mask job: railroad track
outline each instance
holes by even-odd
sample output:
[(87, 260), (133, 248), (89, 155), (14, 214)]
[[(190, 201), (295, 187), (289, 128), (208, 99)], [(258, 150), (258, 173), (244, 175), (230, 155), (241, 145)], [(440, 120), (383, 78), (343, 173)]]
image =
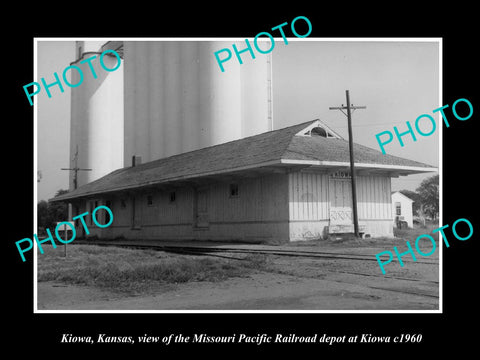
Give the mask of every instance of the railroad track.
[[(228, 254), (260, 254), (281, 256), (300, 257), (324, 259), (340, 259), (344, 260), (377, 261), (374, 256), (370, 257), (362, 255), (347, 253), (336, 253), (320, 251), (304, 251), (277, 249), (249, 249), (208, 247), (200, 246), (173, 246), (153, 244), (118, 243), (106, 242), (78, 242), (78, 244), (87, 244), (107, 247), (111, 246), (134, 249), (150, 250), (161, 251), (171, 253), (202, 256), (209, 256), (236, 260), (241, 261), (248, 261), (249, 259), (233, 256), (225, 255)], [(334, 273), (343, 273), (357, 276), (387, 278), (395, 280), (418, 282), (438, 284), (438, 281), (427, 280), (372, 274), (338, 270)], [(422, 292), (409, 291), (405, 289), (398, 289), (364, 285), (372, 289), (397, 292), (433, 298), (438, 298), (438, 294), (430, 294)], [(415, 261), (419, 263), (434, 265), (438, 265), (438, 262)], [(350, 283), (345, 281), (337, 280), (330, 281)], [(403, 260), (405, 263), (414, 261), (407, 261)], [(327, 272), (333, 273), (331, 270)]]
[[(274, 249), (246, 249), (219, 247), (185, 246), (174, 246), (150, 244), (116, 243), (106, 242), (82, 242), (82, 244), (89, 244), (101, 246), (113, 246), (129, 248), (133, 248), (147, 250), (155, 250), (176, 253), (181, 253), (195, 255), (205, 255), (228, 258), (239, 260), (245, 259), (235, 257), (218, 255), (219, 253), (246, 254), (261, 254), (282, 256), (330, 259), (356, 260), (365, 261), (372, 261), (377, 262), (375, 255), (369, 256), (347, 253), (337, 253), (318, 251), (314, 251)], [(415, 261), (415, 263), (435, 265), (439, 263), (435, 261)], [(403, 263), (413, 263), (413, 261), (403, 259)]]

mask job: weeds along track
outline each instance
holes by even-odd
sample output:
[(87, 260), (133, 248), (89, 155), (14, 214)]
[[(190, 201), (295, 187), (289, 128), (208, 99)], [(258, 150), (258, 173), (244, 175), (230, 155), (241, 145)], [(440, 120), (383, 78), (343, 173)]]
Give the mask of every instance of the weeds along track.
[[(196, 247), (188, 248), (188, 251), (197, 251), (201, 253), (221, 252), (232, 253), (266, 254), (282, 256), (303, 257), (333, 259), (359, 260), (366, 261), (372, 261), (377, 262), (377, 259), (373, 256), (375, 255), (369, 256), (347, 253), (324, 252), (318, 251), (287, 250), (280, 249), (276, 250), (258, 249), (249, 249), (223, 248)], [(432, 261), (415, 261), (416, 263), (427, 264), (438, 264), (438, 262)], [(414, 262), (412, 261), (407, 261), (403, 260), (404, 263)]]
[[(237, 254), (259, 254), (283, 256), (298, 257), (353, 260), (368, 261), (378, 262), (374, 255), (368, 256), (349, 253), (342, 253), (319, 251), (289, 250), (281, 249), (252, 249), (220, 247), (196, 246), (185, 246), (177, 245), (173, 246), (154, 244), (138, 244), (127, 242), (122, 243), (100, 242), (96, 241), (94, 242), (82, 242), (82, 244), (88, 244), (100, 246), (115, 246), (120, 247), (162, 251), (174, 253), (181, 253), (195, 255), (205, 255), (235, 259), (239, 260), (243, 260), (243, 258), (219, 255), (223, 253)], [(415, 261), (415, 263), (423, 264), (438, 265), (438, 261)], [(413, 261), (403, 259), (403, 263), (413, 263)]]
[[(337, 259), (342, 260), (377, 261), (374, 255), (370, 256), (347, 253), (340, 253), (321, 251), (314, 251), (275, 249), (251, 249), (226, 247), (193, 246), (150, 244), (136, 244), (132, 242), (108, 242), (96, 241), (94, 242), (79, 242), (79, 244), (112, 247), (119, 247), (132, 249), (160, 251), (170, 253), (199, 256), (208, 256), (243, 261), (249, 261), (249, 258), (234, 256), (239, 254), (256, 255), (270, 255), (284, 257), (288, 257), (313, 258), (321, 260), (333, 260)], [(437, 285), (439, 281), (402, 277), (387, 275), (345, 271), (337, 269), (338, 270), (325, 270), (331, 274), (335, 274), (342, 273), (348, 275), (371, 278), (398, 280), (404, 283), (417, 284), (428, 284)], [(364, 286), (371, 289), (408, 294), (431, 298), (438, 298), (438, 294), (425, 291), (412, 290), (408, 288), (397, 288), (378, 286), (365, 285)], [(330, 279), (329, 281), (333, 281), (339, 283), (352, 283), (353, 280)], [(434, 266), (439, 264), (436, 261), (426, 262), (417, 261), (417, 262)]]
[[(338, 259), (343, 260), (371, 261), (378, 262), (374, 255), (369, 256), (349, 253), (342, 253), (319, 251), (292, 250), (276, 249), (249, 249), (224, 247), (194, 246), (183, 246), (179, 245), (172, 246), (156, 244), (137, 244), (130, 242), (115, 243), (94, 241), (96, 242), (82, 242), (82, 244), (88, 244), (100, 246), (110, 246), (134, 249), (162, 251), (164, 252), (189, 255), (207, 256), (244, 261), (249, 261), (243, 257), (233, 256), (236, 254), (245, 254), (272, 255), (284, 257), (291, 257), (312, 258), (330, 260)], [(385, 275), (351, 272), (339, 270), (336, 272), (360, 276), (387, 278), (417, 282), (438, 283), (438, 281), (414, 279), (410, 278), (396, 277)], [(416, 263), (431, 265), (438, 265), (438, 261), (416, 261)], [(407, 260), (403, 260), (404, 263), (413, 263), (413, 261)]]

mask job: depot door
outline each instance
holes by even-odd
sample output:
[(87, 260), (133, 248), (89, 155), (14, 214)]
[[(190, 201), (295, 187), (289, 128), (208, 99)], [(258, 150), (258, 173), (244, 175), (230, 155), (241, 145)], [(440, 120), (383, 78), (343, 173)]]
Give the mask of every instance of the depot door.
[(330, 225), (352, 225), (353, 223), (352, 192), (351, 191), (351, 179), (332, 179), (331, 177), (329, 186), (330, 190)]
[(132, 195), (131, 200), (131, 228), (134, 229), (140, 229), (141, 225), (141, 208), (139, 205), (139, 198)]
[(194, 215), (195, 227), (200, 228), (206, 228), (209, 226), (208, 205), (208, 189), (196, 189), (195, 194)]

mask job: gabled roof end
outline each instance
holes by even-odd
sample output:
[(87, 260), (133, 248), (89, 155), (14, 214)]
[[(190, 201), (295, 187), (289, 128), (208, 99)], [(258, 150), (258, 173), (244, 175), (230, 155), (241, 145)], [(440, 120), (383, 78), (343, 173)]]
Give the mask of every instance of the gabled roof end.
[[(331, 138), (344, 139), (344, 138), (330, 128), (319, 119), (315, 119), (312, 123), (302, 130), (295, 134), (295, 136), (312, 136), (312, 134), (320, 135), (327, 138)], [(325, 134), (321, 134), (317, 131), (314, 130), (317, 128), (323, 129), (324, 133)]]

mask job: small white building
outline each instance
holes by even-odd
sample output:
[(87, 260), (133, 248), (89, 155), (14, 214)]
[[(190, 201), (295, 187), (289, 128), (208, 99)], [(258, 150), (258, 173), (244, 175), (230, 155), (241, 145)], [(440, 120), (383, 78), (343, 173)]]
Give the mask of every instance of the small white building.
[(413, 214), (412, 205), (414, 201), (400, 192), (398, 191), (393, 193), (392, 194), (392, 202), (393, 210), (392, 210), (394, 221), (394, 227), (397, 227), (399, 221), (406, 222), (409, 228), (413, 228)]

